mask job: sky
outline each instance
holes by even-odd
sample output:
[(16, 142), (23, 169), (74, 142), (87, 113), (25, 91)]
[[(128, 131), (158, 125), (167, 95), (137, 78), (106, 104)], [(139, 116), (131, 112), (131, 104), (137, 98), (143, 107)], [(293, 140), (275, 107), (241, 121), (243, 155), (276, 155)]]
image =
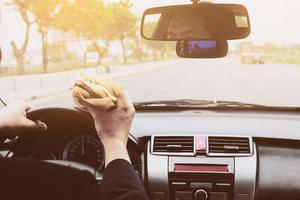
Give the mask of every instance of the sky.
[[(278, 44), (283, 44), (300, 43), (300, 11), (299, 13), (300, 5), (300, 0), (287, 0), (283, 1), (273, 0), (212, 0), (216, 3), (240, 3), (246, 6), (249, 12), (251, 22), (252, 30), (250, 37), (245, 40), (262, 44), (265, 43), (270, 42)], [(19, 15), (12, 7), (5, 4), (5, 0), (0, 0), (1, 12), (1, 23), (0, 36), (1, 46), (4, 51), (11, 51), (10, 41), (15, 41), (18, 45), (22, 42), (24, 35), (24, 25)], [(141, 17), (144, 10), (150, 7), (160, 6), (174, 4), (187, 4), (191, 3), (190, 0), (131, 0), (133, 6), (132, 11)], [(36, 27), (33, 27), (30, 34), (30, 41), (29, 48), (32, 50), (40, 50), (40, 35), (36, 32)], [(109, 0), (105, 0), (106, 2), (110, 2)]]

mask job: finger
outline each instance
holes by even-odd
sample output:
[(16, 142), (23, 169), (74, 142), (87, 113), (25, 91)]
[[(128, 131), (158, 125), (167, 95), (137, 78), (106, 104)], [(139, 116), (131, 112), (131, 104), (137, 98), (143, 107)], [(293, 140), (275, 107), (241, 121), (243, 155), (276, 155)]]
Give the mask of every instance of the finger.
[(74, 90), (73, 89), (72, 97), (76, 105), (77, 106), (81, 108), (86, 106), (83, 104), (86, 103), (82, 101), (83, 98), (80, 93)]
[(90, 105), (84, 101), (82, 96), (78, 93), (75, 91), (74, 90), (72, 96), (76, 106), (79, 108), (87, 110), (91, 110), (93, 108), (91, 107), (90, 106)]
[(85, 90), (89, 90), (88, 91), (91, 95), (92, 96), (95, 98), (100, 98), (107, 97), (107, 96), (111, 97), (113, 96), (109, 93), (108, 89), (101, 85), (99, 85), (92, 83), (88, 82), (84, 82), (82, 86), (83, 86)]
[(84, 99), (85, 103), (86, 102), (92, 107), (103, 110), (108, 110), (113, 108), (117, 105), (108, 97), (99, 99)]
[(78, 93), (79, 93), (85, 98), (89, 98), (90, 97), (90, 93), (89, 93), (84, 89), (83, 89), (80, 87), (76, 85), (76, 86), (73, 87), (73, 90), (77, 92)]
[(33, 108), (33, 106), (31, 104), (23, 102), (25, 103), (24, 106), (26, 112), (27, 112)]
[(45, 132), (47, 129), (47, 125), (41, 121), (40, 120), (36, 121), (37, 122), (27, 119), (25, 122), (25, 126), (28, 131), (33, 132)]
[(131, 99), (129, 93), (125, 90), (121, 90), (119, 94), (119, 101), (118, 101), (120, 106), (124, 106), (129, 108), (134, 109), (134, 107)]
[(112, 84), (113, 82), (111, 78), (109, 77), (101, 77), (103, 78), (98, 77), (94, 79), (95, 84), (100, 85), (107, 89), (110, 94), (114, 94), (114, 90)]
[(123, 90), (121, 85), (119, 83), (115, 82), (114, 83), (112, 80), (111, 85), (113, 89), (114, 94), (117, 98), (122, 90)]
[(77, 82), (76, 80), (75, 86), (76, 86), (84, 90), (89, 93), (90, 96), (97, 97), (102, 97), (91, 89), (93, 88), (90, 88), (87, 84), (82, 81), (78, 80)]

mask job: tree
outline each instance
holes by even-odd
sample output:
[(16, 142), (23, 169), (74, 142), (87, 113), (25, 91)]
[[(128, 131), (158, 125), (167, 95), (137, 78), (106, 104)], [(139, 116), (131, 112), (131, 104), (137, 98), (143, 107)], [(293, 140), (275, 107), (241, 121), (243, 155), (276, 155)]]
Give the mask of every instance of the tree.
[(48, 45), (48, 50), (49, 60), (53, 61), (51, 62), (62, 63), (68, 61), (76, 61), (76, 54), (75, 54), (72, 52), (68, 51), (66, 44), (64, 41), (59, 41), (61, 42), (57, 42)]
[(19, 47), (12, 41), (11, 43), (13, 51), (17, 61), (18, 67), (18, 73), (24, 73), (24, 57), (27, 46), (28, 46), (30, 29), (32, 24), (36, 24), (38, 28), (38, 31), (41, 35), (42, 44), (43, 60), (43, 68), (45, 72), (47, 71), (48, 57), (47, 46), (48, 40), (47, 42), (47, 37), (50, 26), (51, 28), (51, 23), (59, 7), (64, 0), (42, 0), (44, 1), (38, 0), (12, 0), (11, 4), (12, 3), (21, 15), (24, 22), (25, 22), (26, 28), (25, 38), (23, 44)]
[(136, 37), (133, 38), (134, 44), (132, 48), (133, 52), (133, 57), (141, 62), (142, 62), (144, 58), (143, 45), (141, 35), (140, 37), (137, 33)]
[(137, 19), (130, 9), (131, 9), (132, 5), (128, 0), (124, 1), (116, 2), (114, 2), (108, 5), (107, 9), (112, 15), (112, 22), (109, 30), (111, 34), (112, 38), (118, 39), (120, 41), (122, 49), (123, 55), (123, 61), (125, 65), (127, 61), (126, 53), (125, 40), (125, 39), (129, 37), (133, 37), (136, 35), (137, 29)]
[(88, 45), (86, 49), (86, 53), (94, 53), (94, 52), (98, 54), (98, 58), (97, 65), (100, 65), (102, 57), (107, 56), (108, 54), (108, 49), (105, 47), (100, 46), (98, 43), (93, 42), (94, 43), (90, 43), (92, 44)]
[(109, 42), (105, 42), (104, 45), (99, 43), (99, 39), (107, 37), (109, 41), (110, 34), (109, 33), (110, 15), (106, 12), (104, 4), (102, 0), (76, 0), (72, 2), (70, 1), (65, 1), (61, 8), (59, 13), (56, 18), (56, 22), (54, 28), (61, 31), (73, 33), (78, 38), (83, 38), (91, 41), (94, 49), (98, 54), (98, 64), (100, 64), (102, 56), (108, 52)]
[(126, 56), (125, 39), (136, 35), (136, 17), (130, 10), (132, 5), (127, 1), (114, 2), (107, 5), (104, 4), (102, 0), (74, 0), (72, 1), (65, 1), (61, 8), (59, 13), (56, 18), (56, 22), (54, 28), (61, 31), (74, 33), (79, 38), (90, 40), (99, 56), (98, 62), (100, 65), (101, 58), (107, 53), (111, 41), (116, 40), (120, 40), (123, 52), (123, 59), (126, 64)]
[(25, 23), (25, 34), (24, 39), (22, 45), (21, 44), (19, 48), (17, 45), (14, 41), (11, 41), (12, 50), (17, 62), (17, 73), (19, 74), (23, 74), (24, 72), (24, 59), (25, 53), (27, 49), (29, 41), (29, 35), (31, 26), (33, 23), (34, 22), (30, 19), (29, 4), (29, 0), (12, 0), (11, 3), (19, 13), (21, 15), (22, 19)]
[(48, 33), (61, 6), (62, 6), (63, 0), (30, 0), (29, 7), (30, 12), (31, 12), (36, 24), (37, 24), (38, 30), (41, 36), (42, 46), (42, 54), (43, 72), (47, 72), (48, 63), (49, 61), (47, 44), (48, 46)]

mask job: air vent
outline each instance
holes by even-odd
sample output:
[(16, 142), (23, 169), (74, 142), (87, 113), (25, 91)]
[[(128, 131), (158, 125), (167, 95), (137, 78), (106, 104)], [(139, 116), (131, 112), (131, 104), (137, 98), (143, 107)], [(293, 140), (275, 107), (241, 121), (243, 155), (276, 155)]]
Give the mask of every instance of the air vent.
[(208, 139), (208, 154), (214, 156), (220, 155), (223, 156), (247, 156), (252, 154), (252, 138), (248, 137), (231, 137), (209, 136)]
[(172, 155), (194, 155), (194, 137), (192, 136), (153, 136), (152, 139), (152, 152), (153, 154)]

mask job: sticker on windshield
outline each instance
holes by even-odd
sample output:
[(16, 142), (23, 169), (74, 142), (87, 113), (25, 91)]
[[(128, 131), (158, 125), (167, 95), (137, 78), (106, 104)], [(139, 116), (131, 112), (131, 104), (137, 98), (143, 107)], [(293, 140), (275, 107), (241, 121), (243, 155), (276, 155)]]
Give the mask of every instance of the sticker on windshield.
[(248, 20), (246, 16), (235, 16), (236, 27), (237, 26), (239, 28), (247, 28), (248, 26)]

